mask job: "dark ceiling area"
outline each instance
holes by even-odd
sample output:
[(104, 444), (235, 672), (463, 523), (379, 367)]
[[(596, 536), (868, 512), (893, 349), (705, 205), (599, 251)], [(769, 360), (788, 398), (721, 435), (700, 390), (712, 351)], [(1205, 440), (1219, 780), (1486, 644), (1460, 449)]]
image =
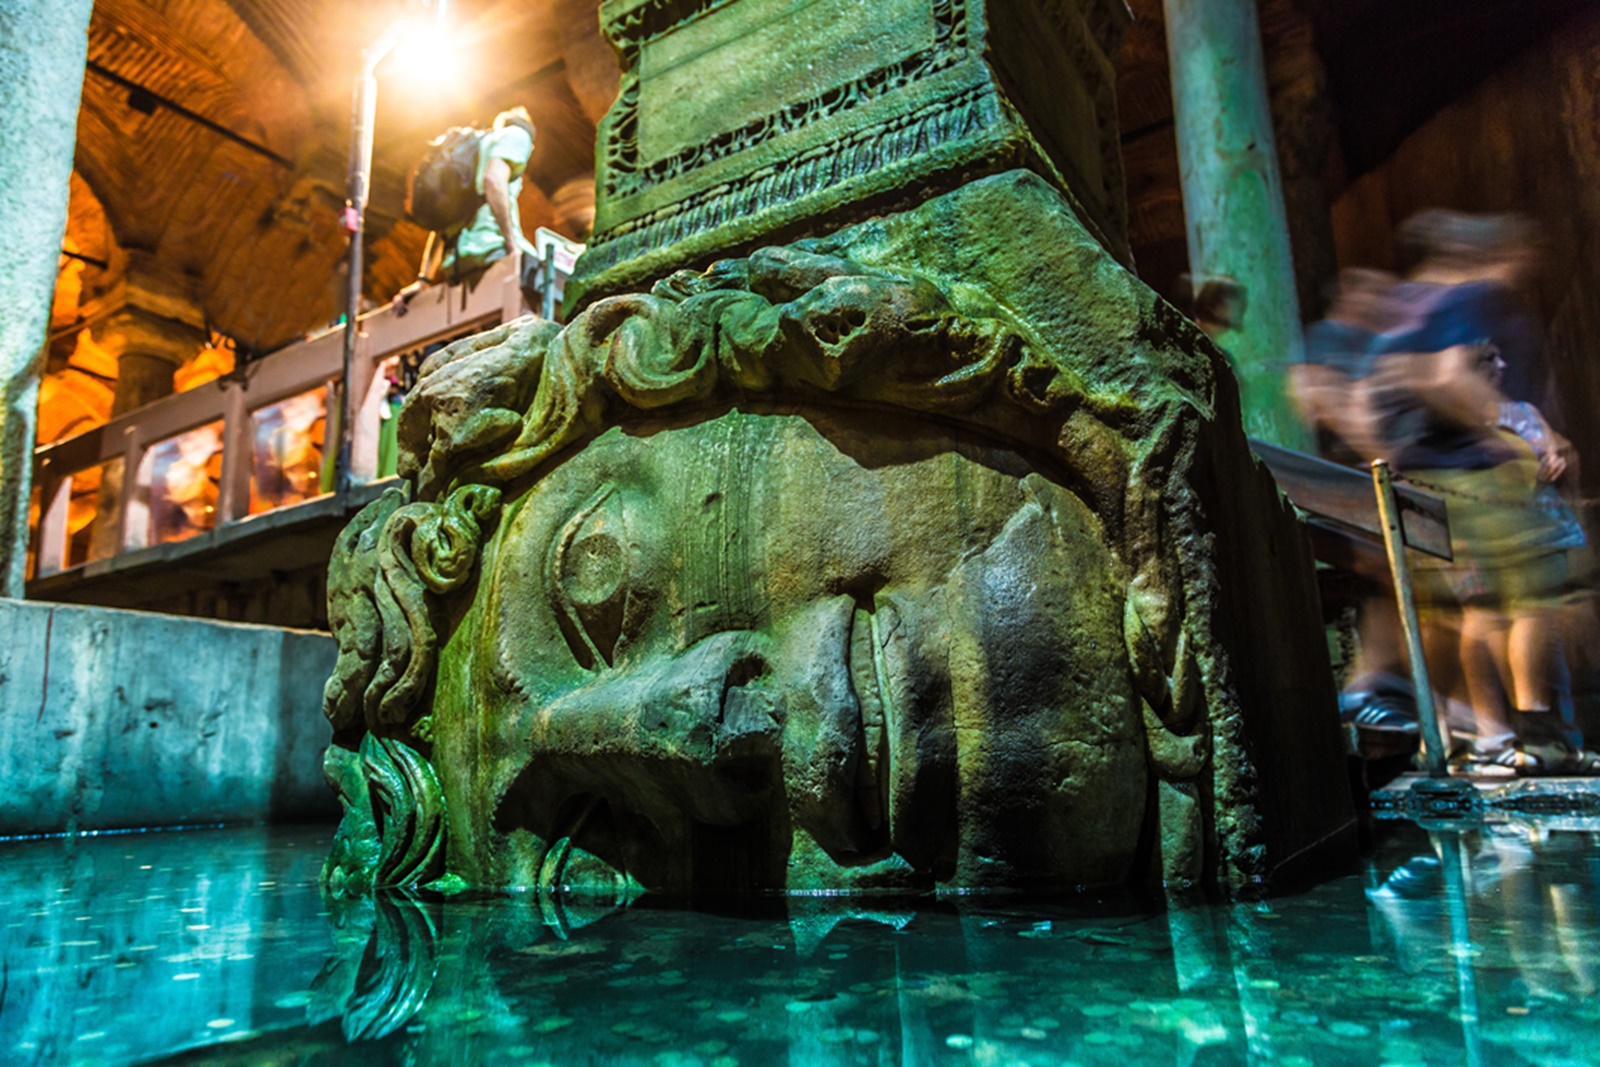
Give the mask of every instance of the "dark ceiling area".
[(1305, 0), (1334, 108), (1347, 177), (1353, 179), (1377, 167), (1411, 134), (1442, 108), (1467, 93), (1491, 73), (1583, 12), (1595, 10), (1592, 0)]
[[(95, 226), (108, 225), (118, 248), (146, 251), (195, 279), (209, 321), (246, 351), (268, 351), (329, 320), (344, 237), (337, 223), (349, 143), (351, 88), (363, 50), (406, 5), (400, 0), (99, 0), (94, 9), (77, 166), (94, 217), (79, 225), (76, 240), (88, 248)], [(1257, 0), (1285, 171), (1315, 172), (1323, 210), (1349, 180), (1376, 166), (1431, 115), (1590, 4), (1586, 0)], [(562, 202), (591, 179), (595, 128), (615, 93), (617, 62), (598, 32), (597, 0), (458, 0), (460, 72), (441, 81), (393, 62), (382, 69), (369, 240), (368, 292), (380, 300), (412, 277), (424, 234), (401, 217), (403, 174), (429, 138), (451, 124), (485, 121), (514, 102), (528, 105), (541, 132), (521, 204), (527, 226), (555, 225)], [(1132, 242), (1140, 272), (1168, 296), (1186, 255), (1161, 0), (1131, 0), (1136, 21), (1121, 55), (1118, 84)], [(120, 252), (104, 268), (87, 265), (82, 318), (121, 278)], [(1291, 202), (1291, 216), (1314, 215), (1316, 206)]]

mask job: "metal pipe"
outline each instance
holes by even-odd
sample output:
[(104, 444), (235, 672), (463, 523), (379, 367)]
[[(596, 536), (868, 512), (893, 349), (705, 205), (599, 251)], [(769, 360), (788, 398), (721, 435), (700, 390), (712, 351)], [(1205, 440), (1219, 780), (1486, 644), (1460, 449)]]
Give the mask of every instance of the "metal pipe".
[(1387, 461), (1380, 459), (1372, 461), (1371, 468), (1381, 525), (1403, 629), (1423, 742), (1423, 754), (1429, 777), (1448, 778), (1447, 751), (1441, 734), (1425, 657), (1419, 621), (1402, 532), (1398, 500)]
[(553, 322), (556, 316), (555, 283), (555, 253), (556, 247), (553, 242), (547, 242), (542, 250), (543, 261), (541, 265), (542, 317)]
[(339, 427), (336, 490), (341, 496), (347, 493), (353, 481), (350, 464), (355, 412), (352, 386), (358, 340), (364, 270), (364, 214), (370, 190), (370, 175), (377, 86), (372, 73), (376, 65), (369, 52), (364, 58), (364, 68), (355, 85), (352, 122), (352, 141), (344, 222), (349, 238), (346, 269), (345, 315), (338, 411)]
[(353, 481), (351, 458), (355, 416), (353, 380), (360, 319), (364, 272), (364, 217), (370, 194), (375, 114), (377, 95), (376, 69), (397, 45), (405, 31), (405, 23), (395, 23), (363, 55), (362, 70), (355, 83), (352, 117), (352, 139), (347, 180), (347, 201), (343, 220), (350, 242), (347, 257), (345, 316), (338, 412), (340, 417), (335, 490), (342, 496), (347, 493)]
[(87, 71), (134, 93), (142, 94), (148, 101), (206, 129), (288, 170), (294, 170), (296, 165), (293, 161), (269, 148), (246, 137), (227, 127), (192, 110), (161, 94), (90, 59), (86, 65)]
[(106, 260), (93, 257), (63, 248), (59, 253), (65, 257), (104, 270), (109, 268), (109, 264)]
[[(414, 26), (405, 19), (392, 23), (374, 44), (363, 53), (361, 74), (357, 78), (353, 102), (352, 139), (344, 223), (350, 238), (347, 262), (345, 326), (338, 409), (340, 416), (336, 487), (340, 497), (346, 495), (353, 481), (351, 462), (355, 417), (353, 379), (359, 329), (364, 269), (364, 219), (370, 193), (377, 86), (375, 71)], [(447, 32), (451, 11), (451, 0), (431, 0), (435, 13), (435, 23), (440, 33)]]

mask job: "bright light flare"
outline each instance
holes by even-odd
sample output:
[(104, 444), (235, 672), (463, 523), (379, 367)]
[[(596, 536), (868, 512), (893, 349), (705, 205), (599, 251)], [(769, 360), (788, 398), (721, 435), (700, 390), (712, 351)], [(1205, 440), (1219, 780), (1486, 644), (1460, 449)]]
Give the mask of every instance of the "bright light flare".
[(458, 84), (461, 74), (459, 49), (455, 37), (435, 24), (432, 20), (420, 20), (411, 24), (403, 34), (392, 55), (390, 73), (410, 85), (425, 88), (443, 88)]

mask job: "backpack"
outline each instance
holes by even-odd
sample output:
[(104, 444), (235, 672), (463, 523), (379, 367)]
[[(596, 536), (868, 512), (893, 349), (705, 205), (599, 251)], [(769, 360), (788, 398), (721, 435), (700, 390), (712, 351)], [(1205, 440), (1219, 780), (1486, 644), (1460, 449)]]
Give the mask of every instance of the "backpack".
[(440, 233), (463, 226), (470, 221), (485, 201), (484, 196), (475, 188), (479, 151), (484, 132), (471, 127), (454, 127), (431, 141), (425, 154), (410, 171), (407, 178), (406, 211), (420, 226)]

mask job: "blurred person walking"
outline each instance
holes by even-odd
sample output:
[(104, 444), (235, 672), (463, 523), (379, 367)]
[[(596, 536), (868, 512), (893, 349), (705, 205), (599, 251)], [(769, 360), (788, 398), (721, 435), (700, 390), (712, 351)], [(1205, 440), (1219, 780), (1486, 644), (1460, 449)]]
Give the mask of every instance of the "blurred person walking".
[(1408, 327), (1387, 333), (1384, 347), (1409, 354), (1395, 361), (1379, 388), (1390, 440), (1398, 444), (1391, 461), (1411, 483), (1444, 496), (1450, 513), (1454, 562), (1420, 561), (1417, 570), (1424, 595), (1439, 605), (1460, 608), (1460, 667), (1477, 721), (1474, 761), (1525, 775), (1600, 773), (1600, 757), (1570, 736), (1558, 708), (1565, 668), (1559, 612), (1573, 590), (1570, 555), (1586, 543), (1583, 531), (1555, 487), (1575, 461), (1570, 444), (1552, 427), (1539, 406), (1549, 393), (1537, 332), (1518, 296), (1537, 264), (1532, 224), (1517, 216), (1478, 216), (1435, 210), (1411, 218), (1402, 228), (1401, 239), (1421, 257), (1407, 280), (1394, 287), (1394, 298), (1411, 313)]
[[(1573, 462), (1570, 445), (1553, 429), (1536, 402), (1546, 378), (1535, 330), (1515, 295), (1535, 263), (1532, 227), (1520, 218), (1431, 211), (1407, 221), (1400, 236), (1420, 260), (1403, 282), (1374, 272), (1345, 273), (1333, 313), (1308, 331), (1307, 361), (1291, 371), (1290, 390), (1303, 416), (1317, 431), (1325, 453), (1343, 460), (1384, 458), (1411, 483), (1444, 496), (1449, 507), (1454, 561), (1417, 560), (1418, 595), (1430, 609), (1432, 648), (1453, 628), (1460, 670), (1476, 721), (1473, 765), (1524, 774), (1600, 772), (1600, 759), (1567, 734), (1556, 713), (1563, 664), (1556, 612), (1573, 585), (1568, 556), (1585, 541), (1575, 518), (1553, 487)], [(1360, 658), (1340, 705), (1348, 721), (1370, 730), (1414, 731), (1415, 698), (1405, 680), (1392, 608), (1374, 597), (1363, 613)]]
[[(1375, 405), (1369, 395), (1369, 383), (1383, 350), (1383, 334), (1406, 324), (1407, 312), (1391, 295), (1399, 279), (1385, 271), (1349, 269), (1342, 272), (1326, 318), (1307, 329), (1304, 361), (1289, 368), (1288, 391), (1293, 404), (1314, 435), (1318, 452), (1325, 458), (1350, 466), (1363, 466), (1389, 453)], [(1382, 575), (1365, 575), (1362, 580), (1364, 591), (1358, 610), (1356, 649), (1338, 702), (1342, 720), (1362, 732), (1362, 750), (1377, 756), (1414, 749), (1420, 738), (1417, 705), (1406, 661), (1400, 621), (1385, 570)]]

